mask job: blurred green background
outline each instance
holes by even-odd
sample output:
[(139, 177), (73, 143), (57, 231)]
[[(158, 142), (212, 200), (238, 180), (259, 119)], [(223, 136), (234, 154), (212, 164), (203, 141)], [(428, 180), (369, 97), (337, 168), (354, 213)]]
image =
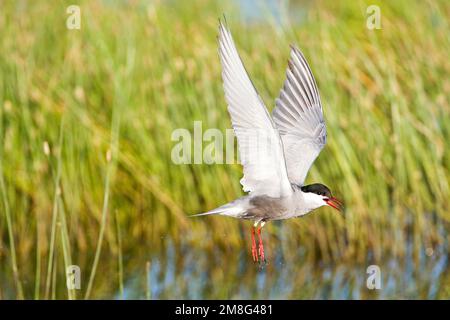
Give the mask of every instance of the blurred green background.
[[(449, 231), (450, 109), (450, 3), (446, 1), (246, 1), (18, 1), (0, 1), (0, 299), (164, 298), (230, 299), (239, 298), (338, 299), (419, 298), (450, 299)], [(252, 263), (250, 251), (250, 223), (222, 217), (188, 219), (188, 215), (212, 209), (243, 194), (239, 182), (243, 171), (239, 165), (175, 165), (171, 159), (173, 129), (184, 128), (193, 131), (193, 121), (202, 121), (203, 128), (231, 128), (222, 89), (217, 45), (218, 19), (225, 14), (246, 68), (267, 105), (271, 109), (284, 80), (290, 43), (298, 44), (310, 63), (320, 89), (328, 131), (328, 142), (308, 176), (307, 182), (323, 182), (346, 203), (346, 219), (325, 207), (303, 218), (268, 224), (263, 235), (269, 262), (263, 269)], [(366, 289), (366, 268), (373, 263), (381, 267), (382, 290)], [(67, 290), (65, 268), (73, 264), (81, 266), (81, 290)], [(81, 30), (68, 30), (66, 7), (75, 4), (81, 8)], [(381, 29), (369, 30), (366, 26), (368, 5), (378, 5), (381, 13)]]

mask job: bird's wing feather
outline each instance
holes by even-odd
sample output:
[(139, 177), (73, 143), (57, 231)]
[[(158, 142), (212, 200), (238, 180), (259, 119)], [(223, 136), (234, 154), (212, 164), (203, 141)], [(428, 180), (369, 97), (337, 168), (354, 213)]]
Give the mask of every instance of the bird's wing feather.
[(302, 186), (310, 167), (319, 154), (326, 142), (327, 135), (320, 98), (317, 86), (309, 65), (300, 50), (292, 46), (285, 82), (279, 96), (276, 100), (276, 106), (273, 112), (273, 119), (279, 131), (283, 144), (288, 176), (291, 183)]
[(243, 166), (244, 176), (241, 181), (244, 191), (254, 194), (263, 194), (273, 197), (286, 196), (292, 194), (292, 188), (288, 178), (281, 139), (273, 121), (263, 102), (252, 83), (244, 67), (236, 49), (230, 31), (220, 22), (219, 41), (219, 53), (223, 69), (222, 74), (225, 95), (228, 105), (228, 110), (230, 114), (233, 128), (238, 140), (240, 160)]

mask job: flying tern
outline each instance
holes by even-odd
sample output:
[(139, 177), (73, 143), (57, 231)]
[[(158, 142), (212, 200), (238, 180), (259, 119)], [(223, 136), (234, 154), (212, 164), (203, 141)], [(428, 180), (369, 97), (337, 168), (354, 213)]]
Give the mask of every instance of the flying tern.
[[(284, 85), (275, 103), (275, 107), (271, 116), (248, 75), (236, 48), (228, 27), (219, 21), (219, 54), (222, 67), (223, 86), (233, 128), (238, 141), (239, 153), (244, 175), (240, 182), (247, 195), (207, 212), (193, 216), (220, 215), (254, 221), (251, 232), (252, 245), (251, 249), (253, 260), (265, 262), (265, 257), (261, 231), (267, 221), (280, 220), (303, 216), (312, 211), (325, 205), (342, 211), (342, 202), (333, 196), (329, 188), (319, 183), (304, 185), (305, 178), (312, 164), (326, 144), (327, 136), (321, 101), (315, 79), (303, 54), (298, 48), (292, 45)], [(257, 250), (255, 234), (257, 234), (259, 243)]]

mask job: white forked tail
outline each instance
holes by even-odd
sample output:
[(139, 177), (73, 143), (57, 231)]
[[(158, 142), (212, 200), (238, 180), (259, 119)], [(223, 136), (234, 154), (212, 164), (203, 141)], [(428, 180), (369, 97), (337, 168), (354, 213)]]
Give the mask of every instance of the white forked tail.
[(190, 217), (196, 217), (201, 216), (212, 215), (216, 214), (234, 217), (236, 217), (245, 212), (245, 210), (241, 207), (235, 204), (236, 201), (233, 201), (217, 208), (204, 213), (196, 214), (189, 216)]

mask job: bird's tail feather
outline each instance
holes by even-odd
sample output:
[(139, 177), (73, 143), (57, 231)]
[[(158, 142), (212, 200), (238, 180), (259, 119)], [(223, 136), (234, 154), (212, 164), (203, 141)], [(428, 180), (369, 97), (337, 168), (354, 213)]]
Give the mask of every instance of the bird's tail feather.
[(237, 216), (238, 214), (243, 212), (242, 208), (238, 207), (233, 203), (229, 203), (222, 206), (204, 213), (196, 214), (188, 216), (190, 217), (194, 217), (210, 215), (218, 214), (230, 216)]
[(218, 214), (214, 212), (206, 212), (204, 213), (195, 214), (188, 216), (191, 217), (196, 217), (209, 215)]

